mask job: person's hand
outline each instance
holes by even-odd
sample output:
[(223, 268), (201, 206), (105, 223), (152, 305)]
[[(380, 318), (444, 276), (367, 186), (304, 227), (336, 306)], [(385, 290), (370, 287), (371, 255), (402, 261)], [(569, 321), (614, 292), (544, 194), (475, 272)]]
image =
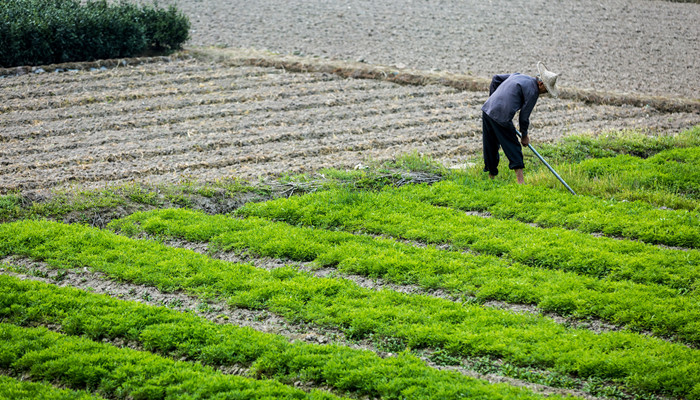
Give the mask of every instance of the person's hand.
[(529, 135), (525, 136), (524, 135), (521, 139), (521, 143), (523, 147), (527, 147), (528, 146), (530, 142)]

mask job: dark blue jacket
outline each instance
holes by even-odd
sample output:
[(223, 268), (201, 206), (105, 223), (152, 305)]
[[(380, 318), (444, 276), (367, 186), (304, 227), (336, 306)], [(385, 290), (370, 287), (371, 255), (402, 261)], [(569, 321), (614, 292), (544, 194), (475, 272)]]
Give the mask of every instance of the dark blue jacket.
[(507, 125), (512, 122), (516, 112), (520, 109), (519, 118), (519, 125), (522, 136), (527, 135), (529, 126), (529, 117), (536, 103), (539, 96), (539, 91), (536, 78), (518, 73), (506, 74), (495, 75), (492, 80), (489, 91), (490, 97), (483, 106), (481, 110), (495, 121), (502, 125)]

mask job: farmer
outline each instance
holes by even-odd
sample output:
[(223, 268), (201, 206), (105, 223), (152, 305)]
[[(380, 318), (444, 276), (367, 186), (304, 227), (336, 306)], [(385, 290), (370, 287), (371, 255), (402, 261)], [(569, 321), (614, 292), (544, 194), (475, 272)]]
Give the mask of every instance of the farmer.
[[(524, 166), (523, 155), (521, 147), (529, 144), (528, 128), (530, 115), (537, 101), (540, 94), (549, 93), (554, 97), (558, 97), (558, 91), (555, 86), (558, 75), (548, 70), (542, 63), (538, 62), (537, 66), (539, 74), (535, 77), (524, 75), (519, 73), (494, 75), (489, 90), (489, 98), (482, 107), (483, 131), (484, 172), (489, 172), (489, 176), (492, 180), (498, 174), (499, 154), (499, 147), (502, 147), (505, 154), (509, 160), (509, 168), (515, 171), (518, 183), (524, 184), (523, 170)], [(519, 125), (522, 136), (519, 144), (515, 128), (512, 121), (515, 114), (519, 110)]]

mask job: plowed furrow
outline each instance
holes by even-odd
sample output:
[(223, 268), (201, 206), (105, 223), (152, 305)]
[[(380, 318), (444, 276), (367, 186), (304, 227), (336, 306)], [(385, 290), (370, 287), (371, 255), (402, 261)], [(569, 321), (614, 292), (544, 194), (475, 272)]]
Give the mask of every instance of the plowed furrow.
[[(347, 132), (344, 137), (298, 140), (287, 138), (287, 144), (280, 146), (277, 138), (246, 146), (231, 146), (225, 151), (220, 149), (214, 152), (182, 151), (166, 150), (164, 154), (132, 153), (128, 160), (103, 161), (79, 163), (34, 169), (16, 170), (11, 174), (11, 187), (27, 189), (48, 188), (43, 178), (44, 173), (54, 177), (53, 183), (59, 185), (98, 182), (121, 182), (135, 179), (174, 182), (179, 181), (193, 173), (209, 175), (210, 170), (215, 171), (214, 175), (223, 170), (229, 171), (223, 176), (243, 176), (250, 178), (257, 176), (246, 172), (245, 166), (263, 163), (289, 163), (294, 171), (309, 170), (310, 160), (330, 156), (337, 166), (347, 166), (377, 155), (377, 159), (388, 160), (396, 155), (395, 148), (415, 144), (417, 149), (430, 150), (431, 143), (454, 138), (456, 149), (478, 133), (478, 123), (465, 123), (462, 129), (449, 131), (439, 128), (426, 133), (423, 127), (406, 127), (389, 135), (377, 131), (373, 135), (362, 132)], [(275, 150), (270, 150), (270, 143), (276, 143)], [(347, 160), (339, 164), (338, 160)]]
[(376, 136), (389, 136), (409, 130), (412, 136), (420, 136), (425, 132), (431, 136), (439, 136), (441, 132), (449, 132), (459, 128), (460, 123), (474, 123), (474, 116), (463, 115), (454, 117), (444, 116), (408, 119), (401, 115), (395, 115), (394, 118), (383, 118), (370, 117), (358, 125), (333, 128), (332, 124), (324, 127), (311, 126), (301, 130), (290, 130), (285, 127), (273, 132), (266, 132), (256, 135), (221, 135), (217, 137), (196, 137), (192, 138), (182, 137), (176, 141), (171, 138), (160, 138), (143, 147), (143, 141), (132, 141), (123, 143), (118, 146), (99, 146), (87, 149), (79, 148), (62, 152), (63, 157), (57, 158), (53, 152), (43, 152), (32, 155), (26, 155), (10, 162), (0, 168), (0, 174), (15, 174), (19, 171), (30, 170), (46, 170), (78, 166), (83, 170), (94, 164), (142, 159), (159, 158), (177, 154), (189, 154), (194, 158), (207, 158), (212, 152), (218, 154), (232, 147), (241, 148), (270, 144), (278, 144), (287, 142), (318, 141), (329, 147), (335, 144), (354, 140), (345, 137), (361, 135), (365, 138)]
[[(109, 75), (103, 76), (91, 76), (92, 79), (81, 79), (54, 81), (47, 79), (42, 79), (44, 75), (28, 80), (22, 85), (6, 88), (0, 95), (0, 112), (11, 109), (9, 101), (17, 99), (23, 101), (18, 104), (29, 109), (30, 99), (42, 99), (65, 96), (72, 96), (76, 93), (95, 93), (119, 91), (126, 88), (147, 87), (147, 88), (189, 85), (194, 83), (203, 84), (234, 80), (265, 82), (271, 80), (279, 80), (284, 74), (281, 70), (273, 69), (262, 69), (251, 67), (229, 69), (214, 70), (202, 75), (202, 69), (195, 69), (178, 73), (164, 74), (153, 80), (146, 81), (141, 73), (136, 73), (120, 76)], [(341, 79), (333, 76), (326, 76), (327, 79)], [(286, 81), (294, 80), (294, 77), (285, 77)], [(309, 76), (300, 74), (296, 79)], [(41, 86), (41, 90), (35, 90), (37, 86)]]
[[(144, 148), (168, 145), (162, 141), (181, 140), (177, 137), (185, 137), (201, 145), (201, 140), (209, 140), (216, 138), (256, 137), (276, 127), (282, 130), (282, 135), (287, 135), (296, 131), (324, 131), (332, 133), (341, 125), (350, 123), (360, 128), (365, 127), (368, 119), (379, 116), (386, 118), (407, 117), (423, 120), (434, 117), (452, 118), (457, 119), (465, 115), (473, 117), (477, 115), (472, 107), (449, 107), (441, 108), (442, 99), (428, 98), (420, 98), (408, 103), (395, 103), (388, 107), (383, 106), (384, 100), (375, 100), (376, 108), (370, 104), (354, 104), (344, 107), (273, 113), (261, 120), (254, 115), (242, 115), (235, 118), (222, 118), (186, 121), (179, 123), (126, 130), (92, 131), (75, 132), (69, 127), (66, 135), (54, 135), (38, 140), (30, 139), (7, 142), (0, 154), (0, 165), (12, 164), (16, 158), (42, 154), (46, 160), (55, 160), (58, 152), (67, 153), (83, 151), (91, 152), (92, 148), (97, 147), (124, 151), (123, 144), (136, 141)], [(74, 135), (80, 135), (81, 141), (73, 140)], [(309, 124), (312, 115), (315, 123)], [(237, 126), (247, 126), (238, 130)]]
[[(8, 90), (35, 82), (39, 82), (47, 84), (66, 85), (103, 79), (116, 79), (139, 80), (175, 74), (185, 74), (189, 73), (202, 75), (206, 72), (219, 69), (202, 63), (195, 59), (183, 59), (172, 62), (150, 63), (95, 71), (83, 69), (84, 70), (70, 69), (59, 72), (37, 74), (28, 74), (20, 76), (14, 76), (0, 80), (0, 88)], [(243, 69), (260, 69), (257, 67), (239, 67)]]
[[(428, 97), (436, 93), (426, 92), (419, 93), (407, 92), (397, 93), (388, 88), (347, 92), (337, 92), (332, 88), (328, 88), (323, 91), (305, 91), (303, 95), (286, 93), (280, 93), (271, 98), (256, 97), (256, 89), (250, 89), (248, 93), (239, 94), (239, 97), (222, 97), (219, 93), (210, 97), (201, 96), (194, 102), (179, 95), (174, 105), (162, 104), (157, 113), (142, 104), (139, 111), (118, 107), (110, 112), (119, 115), (128, 113), (128, 118), (116, 119), (110, 123), (103, 120), (110, 113), (98, 110), (82, 110), (84, 117), (70, 115), (66, 118), (56, 117), (46, 123), (42, 119), (43, 115), (30, 115), (22, 114), (19, 122), (8, 117), (4, 124), (0, 123), (0, 142), (30, 137), (35, 138), (64, 135), (72, 135), (76, 132), (127, 128), (134, 129), (148, 126), (173, 124), (184, 121), (211, 118), (224, 118), (252, 114), (253, 117), (268, 118), (274, 113), (280, 112), (343, 106), (347, 104), (354, 104), (384, 99), (386, 105), (419, 97)], [(20, 129), (22, 124), (31, 125), (33, 129)], [(56, 124), (60, 126), (58, 133)]]
[(167, 82), (162, 85), (131, 84), (102, 91), (77, 89), (68, 96), (57, 95), (45, 96), (29, 100), (23, 99), (9, 100), (0, 106), (0, 114), (11, 114), (26, 111), (57, 110), (74, 108), (91, 104), (112, 103), (124, 102), (131, 100), (139, 100), (143, 103), (150, 100), (157, 102), (160, 98), (170, 96), (197, 96), (215, 93), (227, 94), (232, 91), (250, 88), (260, 91), (268, 87), (274, 88), (283, 87), (305, 83), (310, 84), (328, 81), (326, 77), (319, 75), (299, 75), (292, 79), (288, 78), (282, 81), (272, 80), (264, 76), (258, 79), (254, 78), (243, 80), (225, 77), (221, 79), (204, 82), (194, 81), (182, 84)]
[[(263, 87), (253, 86), (228, 91), (208, 90), (190, 95), (170, 89), (171, 97), (165, 97), (168, 93), (159, 92), (159, 98), (147, 103), (144, 99), (127, 99), (99, 104), (93, 103), (59, 109), (46, 109), (35, 112), (21, 111), (4, 115), (0, 127), (16, 128), (22, 125), (42, 125), (48, 122), (88, 117), (99, 118), (118, 116), (128, 113), (135, 115), (177, 110), (184, 108), (211, 105), (223, 105), (254, 102), (285, 100), (301, 104), (309, 100), (314, 107), (314, 101), (319, 102), (318, 98), (311, 98), (311, 96), (322, 97), (324, 101), (317, 104), (335, 104), (349, 101), (358, 96), (366, 96), (362, 93), (388, 92), (394, 89), (389, 86), (370, 85), (359, 80), (358, 84), (347, 87), (330, 84), (322, 80), (318, 80), (307, 85), (295, 85), (291, 88), (280, 85), (272, 90), (265, 91)], [(412, 91), (407, 87), (406, 91), (394, 95), (399, 99), (403, 96), (414, 97), (428, 96), (432, 93), (425, 91)], [(2, 130), (0, 136), (7, 136)]]

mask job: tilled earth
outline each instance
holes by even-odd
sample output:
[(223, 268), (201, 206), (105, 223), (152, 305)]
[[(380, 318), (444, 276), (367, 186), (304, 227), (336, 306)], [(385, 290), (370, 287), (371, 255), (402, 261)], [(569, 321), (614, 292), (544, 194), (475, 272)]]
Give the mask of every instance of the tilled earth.
[(372, 64), (401, 65), (421, 70), (436, 69), (453, 72), (470, 73), (486, 79), (497, 73), (519, 72), (535, 75), (537, 61), (543, 60), (551, 70), (562, 73), (560, 84), (565, 87), (700, 99), (700, 4), (645, 0), (559, 1), (553, 0), (299, 0), (168, 0), (188, 15), (192, 22), (191, 45), (225, 45), (233, 47), (268, 49), (285, 54), (296, 53), (353, 61), (362, 60)]
[[(126, 182), (171, 183), (187, 180), (211, 181), (221, 178), (257, 179), (261, 177), (317, 171), (322, 167), (353, 168), (365, 163), (388, 161), (401, 154), (416, 152), (430, 156), (449, 166), (462, 163), (481, 149), (481, 107), (488, 93), (463, 91), (440, 85), (415, 86), (370, 79), (346, 79), (329, 73), (289, 73), (282, 69), (232, 65), (224, 62), (177, 58), (173, 61), (107, 69), (36, 73), (0, 78), (0, 192), (43, 190), (77, 185), (97, 188)], [(627, 128), (651, 129), (663, 133), (677, 132), (700, 122), (700, 115), (693, 112), (663, 113), (649, 107), (598, 105), (571, 100), (556, 100), (543, 96), (531, 117), (533, 144), (552, 141), (569, 134)]]

